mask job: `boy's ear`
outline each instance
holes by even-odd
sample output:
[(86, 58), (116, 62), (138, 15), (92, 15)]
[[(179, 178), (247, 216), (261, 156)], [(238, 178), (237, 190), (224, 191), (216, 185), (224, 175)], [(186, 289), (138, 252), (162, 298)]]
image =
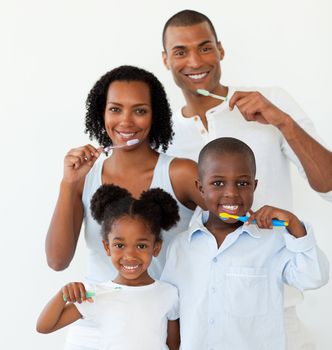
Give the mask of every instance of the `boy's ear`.
[(203, 197), (204, 192), (203, 187), (199, 179), (196, 179), (195, 181), (195, 185), (198, 190)]
[(160, 240), (159, 240), (155, 242), (153, 252), (153, 256), (156, 257), (158, 256), (161, 249), (162, 245), (163, 242)]
[(254, 191), (255, 191), (257, 187), (258, 181), (259, 180), (255, 179)]
[(110, 256), (111, 256), (110, 251), (109, 242), (104, 240), (102, 240), (103, 245), (107, 255)]

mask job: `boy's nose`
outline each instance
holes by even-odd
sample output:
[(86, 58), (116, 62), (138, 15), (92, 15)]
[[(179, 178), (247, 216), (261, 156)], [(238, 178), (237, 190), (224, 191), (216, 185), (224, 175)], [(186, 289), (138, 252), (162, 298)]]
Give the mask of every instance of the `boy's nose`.
[(238, 187), (234, 185), (227, 185), (226, 187), (225, 185), (224, 192), (224, 196), (229, 197), (234, 197), (238, 196)]

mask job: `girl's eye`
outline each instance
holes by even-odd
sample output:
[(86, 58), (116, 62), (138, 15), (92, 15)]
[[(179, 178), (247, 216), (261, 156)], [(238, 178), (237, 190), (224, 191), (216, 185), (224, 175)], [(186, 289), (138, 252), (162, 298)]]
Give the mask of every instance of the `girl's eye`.
[(213, 183), (213, 187), (214, 186), (218, 187), (223, 186), (224, 183), (221, 181), (214, 181)]
[(118, 243), (114, 245), (116, 248), (122, 249), (124, 246), (124, 244), (120, 243)]
[(136, 246), (140, 249), (144, 249), (147, 248), (147, 245), (145, 244), (139, 244)]

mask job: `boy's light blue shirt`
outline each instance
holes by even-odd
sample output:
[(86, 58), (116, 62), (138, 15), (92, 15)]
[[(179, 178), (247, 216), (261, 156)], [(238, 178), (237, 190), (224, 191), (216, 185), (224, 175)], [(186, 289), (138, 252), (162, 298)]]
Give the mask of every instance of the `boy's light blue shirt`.
[(178, 287), (180, 297), (181, 349), (186, 350), (281, 350), (286, 348), (286, 344), (283, 317), (283, 284), (287, 283), (302, 290), (317, 288), (327, 283), (329, 274), (329, 264), (327, 258), (316, 245), (311, 227), (306, 224), (307, 236), (297, 239), (288, 233), (285, 228), (277, 228), (273, 230), (261, 229), (254, 225), (244, 225), (228, 235), (219, 248), (214, 237), (203, 224), (201, 214), (188, 231), (178, 235), (169, 246), (166, 264), (161, 279), (171, 283)]

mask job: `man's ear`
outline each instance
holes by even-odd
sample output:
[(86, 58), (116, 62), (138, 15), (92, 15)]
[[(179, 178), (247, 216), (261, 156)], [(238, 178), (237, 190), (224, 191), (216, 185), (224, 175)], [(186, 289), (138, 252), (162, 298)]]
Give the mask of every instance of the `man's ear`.
[(110, 251), (109, 242), (104, 240), (102, 240), (103, 245), (107, 255), (110, 256), (111, 256)]
[(225, 56), (225, 52), (222, 46), (220, 41), (217, 42), (217, 46), (220, 56), (220, 61), (223, 60), (224, 56)]
[(157, 257), (158, 256), (161, 249), (162, 245), (163, 242), (161, 240), (157, 240), (154, 245), (153, 254), (154, 257)]
[(254, 191), (255, 191), (257, 187), (258, 181), (259, 180), (255, 179)]
[(162, 51), (162, 58), (164, 66), (169, 70), (170, 70), (169, 63), (168, 65), (167, 55), (166, 51)]
[(195, 185), (199, 192), (200, 192), (201, 196), (205, 195), (204, 194), (203, 186), (202, 185), (200, 180), (198, 179), (195, 180)]

